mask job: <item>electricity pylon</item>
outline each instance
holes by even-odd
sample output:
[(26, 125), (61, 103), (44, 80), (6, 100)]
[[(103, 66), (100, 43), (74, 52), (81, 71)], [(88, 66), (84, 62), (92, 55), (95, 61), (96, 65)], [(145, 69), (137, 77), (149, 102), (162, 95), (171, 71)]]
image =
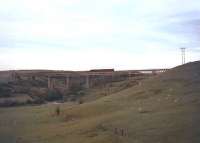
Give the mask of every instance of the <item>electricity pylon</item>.
[(179, 48), (181, 49), (182, 59), (182, 64), (185, 64), (185, 52), (186, 48)]

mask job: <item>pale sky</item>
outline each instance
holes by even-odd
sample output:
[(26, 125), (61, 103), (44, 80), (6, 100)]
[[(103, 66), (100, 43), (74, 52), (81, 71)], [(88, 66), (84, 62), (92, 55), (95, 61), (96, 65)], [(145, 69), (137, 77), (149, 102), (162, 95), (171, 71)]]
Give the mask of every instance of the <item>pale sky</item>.
[(42, 69), (65, 70), (84, 70), (100, 68), (115, 68), (116, 70), (131, 69), (164, 68), (168, 68), (176, 66), (181, 63), (181, 56), (180, 47), (186, 47), (186, 62), (200, 60), (200, 0), (0, 0), (0, 70), (21, 69)]

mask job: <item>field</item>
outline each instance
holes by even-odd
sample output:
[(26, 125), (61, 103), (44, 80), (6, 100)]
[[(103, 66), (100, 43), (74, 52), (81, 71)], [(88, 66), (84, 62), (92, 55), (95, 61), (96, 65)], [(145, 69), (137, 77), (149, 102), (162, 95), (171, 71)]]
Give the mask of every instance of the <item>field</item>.
[[(143, 80), (137, 85), (124, 88), (117, 92), (105, 92), (108, 94), (91, 100), (92, 92), (90, 94), (83, 104), (70, 102), (61, 104), (51, 103), (38, 106), (30, 106), (6, 108), (0, 108), (0, 142), (5, 143), (90, 143), (200, 143), (200, 113), (200, 62), (195, 62), (180, 66), (175, 68), (155, 77)], [(58, 107), (60, 110), (60, 114), (55, 113)], [(102, 92), (102, 88), (95, 92)]]

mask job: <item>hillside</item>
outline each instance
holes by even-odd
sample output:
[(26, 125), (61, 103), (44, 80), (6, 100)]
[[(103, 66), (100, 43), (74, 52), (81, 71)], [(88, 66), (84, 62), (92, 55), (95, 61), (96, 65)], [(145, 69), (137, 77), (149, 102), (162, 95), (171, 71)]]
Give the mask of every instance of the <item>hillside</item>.
[[(68, 142), (73, 143), (199, 143), (200, 141), (199, 134), (200, 136), (200, 114), (199, 116), (200, 108), (200, 62), (195, 62), (177, 67), (155, 77), (141, 81), (138, 85), (133, 86), (116, 93), (112, 93), (104, 97), (81, 104), (72, 104), (68, 103), (57, 105), (51, 104), (33, 107), (7, 108), (0, 108), (0, 142), (9, 143), (15, 142), (16, 140), (21, 143), (64, 143)], [(55, 109), (59, 106), (62, 114), (55, 116)]]

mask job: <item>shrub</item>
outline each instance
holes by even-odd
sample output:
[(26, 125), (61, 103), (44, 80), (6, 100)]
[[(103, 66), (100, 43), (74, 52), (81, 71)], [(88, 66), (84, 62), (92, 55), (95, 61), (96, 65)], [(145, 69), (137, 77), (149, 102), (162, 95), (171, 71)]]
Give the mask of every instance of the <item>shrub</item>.
[(48, 101), (62, 100), (60, 99), (62, 99), (62, 95), (57, 91), (53, 90), (54, 91), (49, 91), (48, 94), (45, 99)]
[(55, 113), (58, 117), (60, 114), (60, 107), (58, 105), (55, 110)]
[(4, 101), (0, 103), (0, 107), (10, 107), (17, 106), (24, 105), (24, 103), (16, 101), (17, 100), (13, 100), (7, 99), (8, 100), (4, 100)]
[(83, 104), (84, 102), (81, 98), (78, 102), (79, 104)]
[(12, 88), (10, 87), (11, 86), (5, 83), (0, 83), (0, 97), (10, 97), (12, 93)]

